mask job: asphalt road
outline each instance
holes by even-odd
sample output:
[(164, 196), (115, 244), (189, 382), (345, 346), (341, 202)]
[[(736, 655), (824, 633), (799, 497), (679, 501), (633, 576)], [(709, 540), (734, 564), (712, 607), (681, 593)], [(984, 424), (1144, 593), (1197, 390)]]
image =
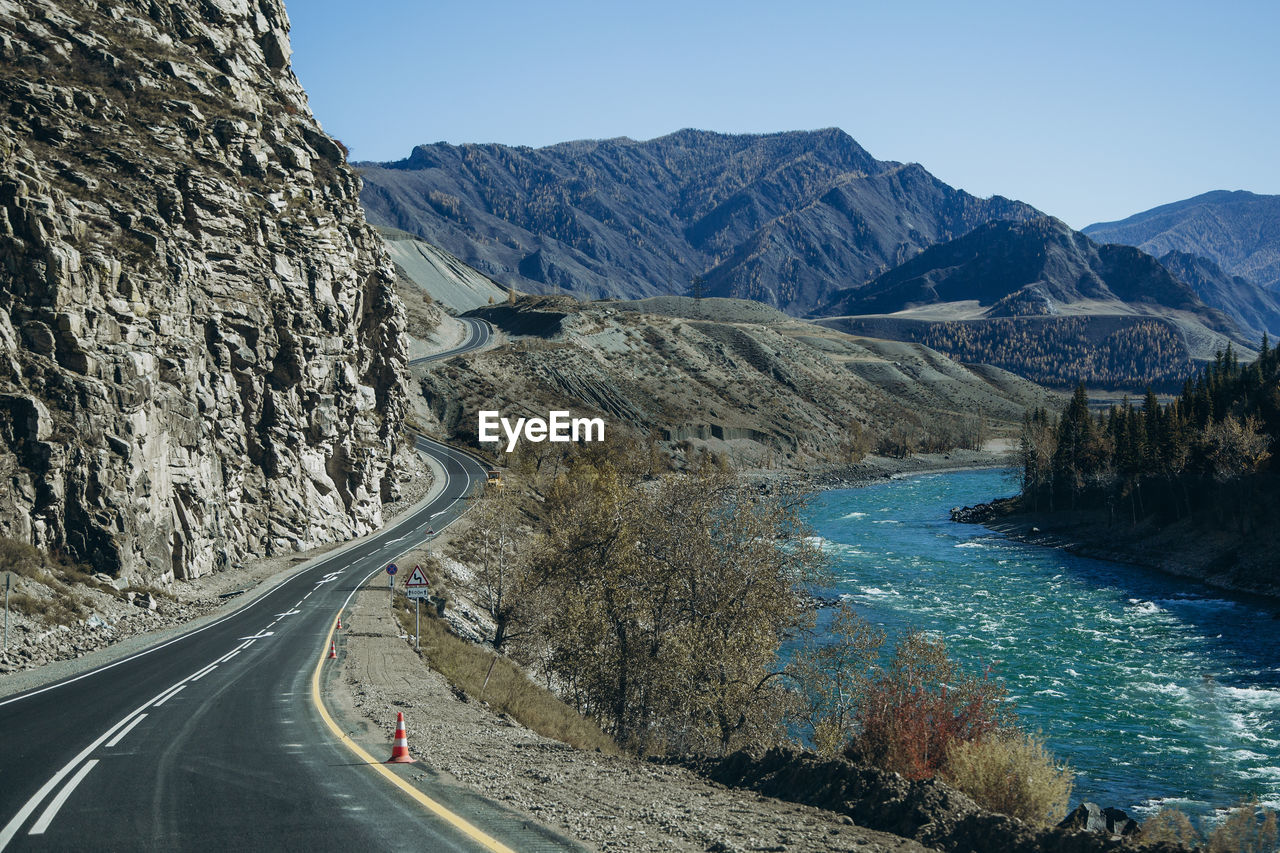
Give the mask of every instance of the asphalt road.
[[(441, 460), (448, 477), (444, 491), (435, 500), (363, 543), (322, 559), (231, 615), (113, 663), (0, 701), (0, 850), (457, 850), (500, 849), (475, 842), (370, 769), (332, 736), (311, 698), (310, 681), (340, 608), (366, 579), (386, 584), (385, 565), (466, 511), (465, 496), (478, 492), (485, 470), (476, 459), (421, 437), (417, 446)], [(516, 850), (556, 848), (560, 842), (500, 807), (442, 784), (440, 794), (430, 793), (480, 829)], [(395, 767), (400, 775), (430, 773), (429, 762)]]
[(459, 347), (446, 351), (410, 360), (409, 364), (416, 365), (444, 359), (479, 349), (487, 345), (492, 336), (492, 328), (487, 321), (476, 318), (463, 317), (459, 320), (470, 328), (468, 337)]

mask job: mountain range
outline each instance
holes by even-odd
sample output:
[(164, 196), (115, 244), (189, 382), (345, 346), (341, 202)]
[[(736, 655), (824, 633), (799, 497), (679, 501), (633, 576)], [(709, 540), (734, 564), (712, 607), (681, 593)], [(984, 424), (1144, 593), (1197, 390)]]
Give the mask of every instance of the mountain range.
[(569, 142), (538, 149), (497, 145), (422, 145), (401, 162), (357, 164), (365, 183), (361, 198), (370, 221), (422, 236), (504, 285), (538, 293), (562, 289), (595, 298), (634, 298), (673, 293), (752, 298), (799, 316), (820, 308), (835, 289), (860, 286), (933, 245), (956, 238), (990, 221), (1031, 219), (1040, 213), (1028, 205), (998, 196), (983, 200), (943, 183), (919, 165), (877, 160), (842, 130), (826, 130), (758, 135), (729, 135), (688, 129), (648, 141), (621, 139)]
[[(401, 162), (356, 164), (364, 180), (361, 200), (371, 221), (418, 237), (505, 286), (532, 293), (567, 291), (579, 297), (629, 299), (675, 294), (753, 299), (796, 316), (876, 315), (876, 321), (841, 321), (847, 331), (925, 343), (968, 362), (991, 358), (1006, 368), (1051, 385), (1074, 385), (1077, 380), (1114, 388), (1179, 385), (1181, 377), (1231, 342), (1249, 347), (1266, 331), (1280, 330), (1280, 300), (1212, 260), (1230, 253), (1213, 247), (1252, 222), (1255, 232), (1265, 233), (1266, 213), (1250, 194), (1221, 193), (1165, 207), (1204, 215), (1205, 201), (1225, 197), (1230, 208), (1249, 209), (1216, 232), (1200, 226), (1204, 242), (1178, 256), (1162, 251), (1172, 271), (1146, 251), (1157, 246), (1099, 230), (1089, 237), (1023, 203), (997, 196), (982, 200), (939, 181), (920, 165), (877, 160), (842, 130), (736, 135), (687, 130), (643, 142), (627, 139), (569, 142), (537, 149), (496, 145), (422, 145)], [(1021, 352), (1002, 351), (1010, 334), (1032, 340)], [(1255, 265), (1265, 259), (1265, 238), (1248, 245)], [(974, 322), (1004, 319), (988, 328)]]
[(1219, 190), (1147, 210), (1119, 221), (1096, 223), (1085, 227), (1084, 232), (1097, 241), (1130, 244), (1160, 258), (1174, 251), (1209, 259), (1229, 276), (1239, 276), (1269, 290), (1280, 285), (1280, 195), (1260, 195), (1249, 192)]

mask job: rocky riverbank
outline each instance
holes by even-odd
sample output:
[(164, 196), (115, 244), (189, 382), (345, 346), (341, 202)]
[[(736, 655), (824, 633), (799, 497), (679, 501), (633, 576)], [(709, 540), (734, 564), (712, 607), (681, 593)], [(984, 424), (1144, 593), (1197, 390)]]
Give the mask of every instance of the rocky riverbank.
[(1138, 825), (1118, 809), (1101, 809), (1093, 804), (1082, 804), (1056, 827), (1034, 827), (1018, 820), (980, 808), (970, 798), (938, 780), (909, 781), (896, 774), (842, 760), (823, 760), (811, 754), (787, 749), (774, 749), (760, 757), (741, 752), (724, 758), (685, 762), (705, 777), (732, 787), (756, 791), (763, 795), (812, 805), (847, 817), (859, 825), (914, 839), (929, 848), (950, 853), (1105, 853), (1122, 849), (1150, 853), (1179, 853), (1185, 849), (1176, 845), (1135, 843)]
[(806, 482), (811, 488), (819, 490), (854, 488), (906, 476), (949, 471), (973, 470), (1008, 467), (1016, 463), (1008, 450), (971, 450), (957, 449), (944, 453), (926, 453), (903, 457), (868, 456), (856, 463), (820, 469), (807, 475)]
[(340, 636), (340, 671), (326, 698), (358, 741), (379, 746), (390, 742), (396, 710), (405, 711), (409, 742), (434, 782), (468, 787), (542, 825), (601, 850), (680, 851), (794, 850), (943, 851), (958, 853), (1100, 853), (1122, 850), (1177, 853), (1182, 847), (1134, 844), (1136, 825), (1117, 810), (1082, 806), (1057, 828), (1039, 828), (981, 809), (963, 794), (938, 781), (909, 782), (898, 775), (841, 760), (822, 760), (811, 754), (782, 748), (757, 757), (742, 752), (723, 759), (649, 761), (585, 751), (540, 736), (452, 685), (426, 665), (396, 624), (384, 587), (372, 585), (358, 593), (343, 620), (347, 628)]

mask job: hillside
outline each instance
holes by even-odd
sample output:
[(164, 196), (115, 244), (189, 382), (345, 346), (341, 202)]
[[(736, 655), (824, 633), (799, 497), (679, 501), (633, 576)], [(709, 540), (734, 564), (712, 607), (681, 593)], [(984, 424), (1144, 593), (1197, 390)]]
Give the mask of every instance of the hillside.
[(432, 294), (433, 299), (450, 311), (460, 313), (507, 298), (507, 291), (440, 248), (406, 233), (387, 228), (377, 228), (398, 273)]
[(1091, 224), (1082, 230), (1096, 241), (1130, 244), (1158, 257), (1174, 251), (1210, 259), (1229, 276), (1240, 276), (1266, 289), (1280, 287), (1280, 195), (1260, 195), (1245, 191), (1225, 191), (1219, 190), (1151, 209), (1118, 221)]
[(1154, 258), (1129, 246), (1098, 244), (1051, 217), (1029, 221), (989, 223), (953, 241), (928, 249), (864, 287), (836, 291), (823, 313), (845, 315), (822, 323), (845, 331), (922, 342), (965, 362), (991, 363), (1049, 385), (1069, 387), (1080, 381), (1106, 388), (1176, 387), (1195, 362), (1205, 362), (1231, 341), (1253, 342), (1227, 315), (1204, 304), (1190, 286), (1172, 275)]
[(876, 160), (843, 131), (830, 130), (735, 136), (687, 129), (643, 143), (628, 139), (570, 142), (538, 149), (485, 145), (422, 145), (400, 162), (358, 164), (365, 183), (361, 199), (372, 222), (406, 231), (438, 245), (503, 285), (531, 292), (570, 291), (588, 297), (630, 298), (689, 293), (697, 276), (704, 295), (753, 298), (795, 315), (814, 311), (836, 288), (860, 285), (931, 245), (955, 238), (990, 220), (1032, 218), (1034, 208), (1003, 198), (979, 199), (942, 183), (918, 165)]
[(341, 145), (320, 131), (289, 63), (288, 20), (280, 0), (254, 3), (38, 0), (0, 3), (0, 93), (6, 106), (0, 118), (0, 451), (0, 534), (90, 564), (98, 571), (148, 582), (198, 576), (257, 557), (346, 538), (382, 526), (382, 502), (396, 494), (395, 461), (405, 406), (404, 310), (394, 293), (390, 263), (357, 203), (358, 182)]
[(733, 320), (742, 310), (730, 300), (704, 300), (699, 318), (653, 314), (619, 303), (582, 304), (568, 297), (543, 296), (479, 309), (471, 314), (488, 319), (508, 340), (504, 347), (432, 367), (420, 375), (428, 410), (419, 416), (474, 447), (477, 410), (497, 408), (517, 416), (568, 408), (580, 415), (602, 415), (611, 428), (687, 447), (706, 447), (745, 465), (802, 467), (812, 462), (847, 462), (855, 439), (861, 436), (873, 447), (898, 440), (920, 449), (960, 446), (984, 432), (1012, 435), (1028, 406), (1056, 404), (1054, 396), (1031, 383), (994, 368), (968, 369), (923, 346), (858, 338), (799, 321), (765, 324)]

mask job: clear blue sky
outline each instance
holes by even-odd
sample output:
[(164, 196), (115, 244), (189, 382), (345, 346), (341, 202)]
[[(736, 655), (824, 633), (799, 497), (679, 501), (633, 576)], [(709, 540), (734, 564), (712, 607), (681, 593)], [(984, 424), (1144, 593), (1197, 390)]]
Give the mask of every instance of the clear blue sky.
[(981, 196), (1000, 194), (1024, 200), (1078, 228), (1214, 189), (1280, 193), (1280, 2), (940, 2), (636, 2), (415, 2), (411, 0), (291, 0), (293, 64), (324, 127), (351, 147), (353, 160), (391, 160), (406, 157), (415, 144), (440, 141), (540, 146), (571, 139), (625, 136), (646, 140), (684, 127), (750, 133), (841, 126), (879, 159), (919, 162), (943, 180)]

